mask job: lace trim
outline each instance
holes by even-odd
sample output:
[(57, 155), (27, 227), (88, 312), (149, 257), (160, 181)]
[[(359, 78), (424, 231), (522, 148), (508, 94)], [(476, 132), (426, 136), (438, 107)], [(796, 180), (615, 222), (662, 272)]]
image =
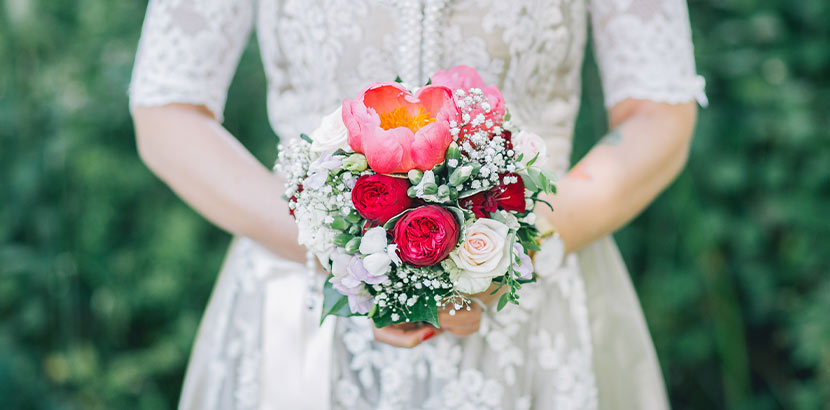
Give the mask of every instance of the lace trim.
[(609, 108), (626, 98), (648, 99), (659, 102), (678, 103), (695, 100), (704, 107), (708, 102), (704, 92), (705, 80), (696, 73), (688, 12), (685, 0), (592, 0), (591, 18), (595, 45), (595, 53), (599, 65), (605, 96), (605, 105)]
[(693, 77), (682, 81), (678, 81), (674, 84), (661, 87), (656, 87), (648, 88), (644, 86), (630, 83), (624, 83), (618, 87), (608, 91), (605, 98), (605, 106), (609, 108), (627, 98), (650, 100), (656, 102), (662, 102), (670, 104), (679, 104), (694, 101), (703, 107), (708, 107), (708, 100), (705, 90), (705, 78), (699, 75)]
[(229, 2), (218, 0), (182, 0), (168, 1), (152, 0), (148, 6), (129, 91), (131, 109), (140, 106), (156, 106), (174, 103), (183, 103), (206, 106), (221, 122), (228, 88), (252, 26), (254, 9), (252, 0)]

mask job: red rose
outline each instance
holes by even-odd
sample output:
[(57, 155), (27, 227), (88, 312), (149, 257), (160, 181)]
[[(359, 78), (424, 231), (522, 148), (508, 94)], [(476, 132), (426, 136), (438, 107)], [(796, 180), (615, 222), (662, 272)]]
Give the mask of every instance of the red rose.
[(514, 176), (518, 178), (517, 183), (507, 184), (501, 183), (487, 191), (478, 193), (468, 197), (459, 200), (459, 205), (474, 212), (477, 218), (490, 218), (490, 213), (500, 209), (522, 213), (526, 208), (524, 193), (525, 189), (522, 179), (519, 175), (510, 173), (500, 175), (500, 181), (503, 181), (505, 176)]
[(430, 266), (438, 263), (447, 257), (458, 241), (459, 233), (459, 228), (455, 217), (452, 213), (437, 205), (428, 205), (410, 211), (397, 221), (393, 233), (394, 241), (397, 245), (401, 259), (416, 266)]
[(412, 206), (413, 200), (407, 196), (407, 190), (410, 186), (409, 180), (402, 178), (396, 178), (379, 174), (365, 175), (358, 178), (352, 191), (352, 201), (358, 213), (363, 217), (371, 221), (381, 224)]

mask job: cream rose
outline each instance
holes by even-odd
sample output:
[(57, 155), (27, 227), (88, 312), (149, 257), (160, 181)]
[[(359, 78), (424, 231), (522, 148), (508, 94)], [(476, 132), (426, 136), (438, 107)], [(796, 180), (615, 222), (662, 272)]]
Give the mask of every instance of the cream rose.
[(538, 154), (538, 157), (533, 166), (545, 166), (547, 163), (547, 147), (545, 141), (538, 135), (534, 133), (523, 130), (511, 137), (513, 148), (518, 154), (523, 154), (522, 163), (526, 164)]
[(511, 250), (506, 244), (509, 228), (505, 224), (492, 219), (482, 218), (467, 226), (462, 243), (451, 252), (449, 257), (458, 269), (450, 269), (450, 277), (456, 288), (462, 292), (472, 294), (482, 292), (488, 288), (493, 278), (505, 274), (511, 261), (510, 256)]
[(338, 107), (335, 111), (323, 118), (320, 126), (311, 133), (310, 137), (312, 141), (311, 147), (311, 151), (316, 152), (324, 152), (333, 151), (339, 148), (347, 148), (348, 131), (343, 122), (342, 117), (342, 107)]

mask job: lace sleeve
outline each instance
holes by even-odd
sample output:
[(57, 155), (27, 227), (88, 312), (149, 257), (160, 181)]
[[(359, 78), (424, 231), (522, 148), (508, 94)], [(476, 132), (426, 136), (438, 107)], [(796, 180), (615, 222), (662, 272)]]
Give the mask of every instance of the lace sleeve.
[(606, 106), (610, 107), (626, 98), (646, 99), (660, 102), (679, 103), (695, 100), (704, 107), (708, 103), (704, 91), (704, 79), (696, 73), (688, 12), (686, 0), (591, 0), (592, 27), (595, 52), (600, 69)]
[(249, 37), (253, 22), (254, 0), (150, 0), (141, 35), (130, 87), (130, 107), (143, 106), (155, 106), (178, 102), (205, 106), (221, 121), (228, 88), (245, 45)]

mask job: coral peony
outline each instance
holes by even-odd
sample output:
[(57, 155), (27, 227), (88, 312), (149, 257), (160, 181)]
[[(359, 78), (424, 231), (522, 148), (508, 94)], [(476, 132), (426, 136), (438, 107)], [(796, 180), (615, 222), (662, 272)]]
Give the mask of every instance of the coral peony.
[(452, 92), (449, 88), (440, 86), (426, 86), (414, 96), (399, 83), (378, 83), (369, 87), (353, 100), (344, 100), (342, 113), (344, 122), (349, 133), (348, 143), (354, 151), (364, 154), (370, 167), (376, 172), (382, 174), (407, 172), (412, 169), (429, 170), (444, 160), (446, 150), (452, 140), (449, 121), (458, 121), (460, 115), (453, 98)]

